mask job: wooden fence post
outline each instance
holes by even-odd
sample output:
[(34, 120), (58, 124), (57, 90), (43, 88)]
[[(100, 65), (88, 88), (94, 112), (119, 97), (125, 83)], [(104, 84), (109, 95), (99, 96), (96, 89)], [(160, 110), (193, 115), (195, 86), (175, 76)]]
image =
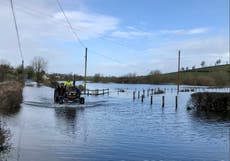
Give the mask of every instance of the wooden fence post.
[(151, 95), (150, 103), (152, 106), (153, 102), (153, 95)]
[(176, 110), (178, 106), (178, 98), (177, 94), (175, 99), (177, 100), (175, 100), (176, 104)]
[(133, 100), (135, 100), (135, 91), (133, 91)]

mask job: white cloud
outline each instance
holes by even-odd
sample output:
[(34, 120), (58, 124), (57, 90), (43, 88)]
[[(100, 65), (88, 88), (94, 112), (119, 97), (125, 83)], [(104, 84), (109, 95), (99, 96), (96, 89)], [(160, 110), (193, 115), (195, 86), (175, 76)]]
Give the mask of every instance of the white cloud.
[[(58, 69), (54, 65), (63, 63), (63, 57), (66, 59), (66, 63), (72, 63), (72, 55), (65, 46), (65, 44), (72, 44), (75, 42), (74, 37), (62, 14), (59, 11), (56, 5), (56, 8), (47, 1), (40, 1), (32, 0), (30, 1), (19, 1), (15, 2), (15, 9), (19, 31), (25, 63), (27, 65), (29, 64), (34, 56), (41, 56), (49, 60), (50, 71), (54, 71)], [(88, 12), (78, 11), (68, 11), (67, 9), (66, 14), (82, 41), (92, 38), (97, 38), (110, 31), (116, 29), (119, 22), (117, 18), (110, 16)], [(0, 8), (0, 24), (1, 28), (0, 33), (0, 57), (9, 61), (13, 66), (18, 65), (22, 62), (19, 53), (15, 29), (14, 27), (12, 14), (9, 2), (1, 1)], [(70, 69), (63, 64), (60, 67), (64, 72)], [(82, 50), (77, 42), (75, 48), (77, 53)]]
[(174, 42), (170, 42), (167, 44), (163, 45), (158, 48), (150, 49), (146, 52), (153, 56), (152, 63), (159, 67), (157, 68), (159, 69), (166, 72), (176, 71), (177, 69), (178, 50), (180, 49), (181, 51), (181, 63), (183, 67), (187, 66), (191, 68), (193, 65), (200, 66), (200, 62), (203, 60), (206, 61), (206, 64), (210, 64), (214, 65), (214, 64), (217, 59), (221, 59), (223, 63), (224, 63), (229, 60), (229, 42), (228, 38), (220, 37), (212, 37), (208, 38), (196, 39), (191, 39), (180, 41)]
[(143, 37), (147, 37), (152, 35), (152, 33), (150, 32), (134, 31), (116, 31), (112, 32), (110, 36), (114, 38), (118, 38), (131, 39)]
[[(43, 56), (49, 61), (49, 71), (54, 72), (70, 72), (72, 69), (81, 74), (83, 73), (84, 63), (84, 54), (79, 43), (73, 44), (75, 41), (70, 29), (58, 7), (53, 1), (41, 0), (26, 0), (22, 1), (15, 1), (16, 5), (16, 14), (22, 43), (22, 47), (26, 65), (28, 65), (34, 56)], [(137, 55), (128, 56), (121, 53), (128, 53), (126, 49), (118, 51), (118, 49), (111, 50), (110, 45), (106, 46), (107, 53), (111, 52), (108, 56), (124, 62), (124, 64), (114, 63), (110, 60), (102, 60), (109, 63), (95, 63), (99, 58), (95, 56), (94, 63), (89, 67), (91, 74), (100, 71), (105, 74), (109, 72), (112, 75), (120, 75), (128, 73), (146, 74), (151, 70), (158, 69), (164, 72), (176, 70), (177, 55), (178, 49), (181, 49), (183, 65), (190, 66), (197, 64), (199, 65), (201, 60), (205, 59), (206, 61), (213, 62), (218, 58), (221, 58), (223, 62), (229, 54), (229, 40), (221, 37), (213, 37), (215, 38), (196, 39), (192, 39), (175, 42), (175, 40), (169, 39), (169, 43), (147, 51), (148, 56), (143, 56), (144, 51)], [(73, 10), (65, 6), (65, 12), (76, 32), (83, 42), (93, 43), (90, 45), (100, 50), (100, 46), (104, 45), (92, 40), (107, 35), (109, 38), (122, 40), (125, 39), (130, 40), (136, 39), (139, 44), (141, 38), (151, 37), (151, 41), (155, 41), (153, 46), (158, 46), (163, 43), (161, 36), (180, 35), (186, 35), (195, 36), (209, 32), (209, 28), (200, 28), (169, 30), (162, 30), (157, 32), (140, 31), (134, 26), (128, 26), (124, 27), (120, 26), (120, 20), (116, 17), (100, 14), (93, 13), (86, 10)], [(0, 6), (0, 58), (8, 60), (13, 65), (21, 63), (20, 56), (18, 49), (12, 15), (8, 1), (1, 1)], [(61, 1), (65, 3), (73, 4), (71, 2)], [(80, 57), (78, 53), (83, 53)], [(137, 49), (132, 46), (133, 50)]]
[[(74, 29), (78, 32), (80, 37), (83, 39), (87, 39), (95, 37), (98, 37), (108, 32), (109, 31), (116, 29), (119, 22), (120, 21), (116, 18), (109, 16), (101, 15), (97, 14), (87, 13), (79, 11), (67, 11), (65, 13), (72, 25)], [(58, 20), (63, 21), (65, 20), (62, 13), (59, 12), (54, 14), (54, 18)]]
[[(117, 30), (112, 32), (110, 36), (114, 38), (132, 39), (136, 38), (147, 37), (153, 36), (154, 34), (153, 32), (137, 31), (139, 30), (132, 26), (127, 26), (128, 31), (123, 31)], [(187, 29), (189, 30), (184, 29), (170, 30), (162, 30), (157, 33), (159, 34), (167, 35), (169, 34), (184, 35), (188, 35), (203, 34), (208, 32), (210, 30), (207, 28), (195, 28), (191, 29)]]
[(161, 30), (160, 33), (163, 34), (169, 34), (184, 35), (188, 35), (199, 34), (203, 34), (208, 32), (210, 30), (207, 28), (195, 28), (191, 29), (185, 29), (169, 30)]

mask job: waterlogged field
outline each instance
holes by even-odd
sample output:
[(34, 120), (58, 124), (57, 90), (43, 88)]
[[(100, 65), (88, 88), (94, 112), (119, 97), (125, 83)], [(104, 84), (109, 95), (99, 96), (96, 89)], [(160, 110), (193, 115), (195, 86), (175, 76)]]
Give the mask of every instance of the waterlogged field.
[[(186, 105), (190, 97), (191, 92), (180, 93), (178, 103), (178, 108), (175, 109), (176, 86), (172, 85), (159, 86), (153, 85), (144, 85), (104, 84), (96, 84), (90, 83), (87, 87), (91, 89), (104, 88), (110, 88), (110, 94), (102, 96), (85, 96), (86, 101), (85, 105), (67, 104), (69, 105), (58, 105), (53, 103), (53, 89), (45, 87), (28, 86), (24, 88), (24, 100), (21, 108), (19, 112), (13, 115), (5, 116), (3, 119), (9, 129), (11, 135), (10, 139), (11, 147), (10, 151), (7, 155), (7, 160), (11, 161), (15, 160), (28, 161), (132, 161), (187, 161), (191, 160), (196, 161), (202, 161), (206, 160), (213, 161), (225, 161), (229, 160), (229, 121), (219, 117), (213, 117), (209, 115), (200, 115), (191, 111), (186, 111)], [(153, 95), (153, 105), (150, 105), (150, 98), (146, 96), (143, 103), (138, 99), (133, 100), (133, 91), (135, 91), (151, 88), (159, 88), (164, 89), (168, 89), (166, 93), (162, 95)], [(165, 105), (162, 109), (162, 96), (165, 95)], [(119, 88), (125, 89), (125, 92), (117, 92)]]

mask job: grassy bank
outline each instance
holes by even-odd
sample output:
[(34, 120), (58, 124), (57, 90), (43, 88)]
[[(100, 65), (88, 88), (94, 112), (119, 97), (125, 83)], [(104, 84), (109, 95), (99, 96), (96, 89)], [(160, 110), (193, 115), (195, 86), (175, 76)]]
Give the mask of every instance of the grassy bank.
[(22, 92), (23, 84), (19, 82), (15, 81), (11, 81), (13, 82), (5, 82), (0, 84), (0, 98), (1, 102), (0, 107), (0, 112), (2, 113), (14, 111), (20, 108), (20, 104), (22, 101)]
[[(199, 85), (218, 86), (230, 86), (230, 65), (221, 65), (217, 66), (207, 67), (195, 69), (185, 71), (181, 71), (181, 77), (180, 75), (181, 80), (180, 80), (182, 84), (193, 85)], [(163, 74), (166, 75), (164, 76), (169, 78), (175, 83), (177, 80), (177, 72), (173, 73)]]
[[(12, 114), (16, 112), (20, 109), (20, 104), (22, 101), (22, 90), (23, 84), (19, 82), (13, 81), (11, 82), (5, 82), (0, 84), (0, 101), (1, 99), (0, 108), (0, 115), (8, 115)], [(7, 150), (8, 146), (8, 138), (9, 138), (7, 130), (6, 131), (3, 125), (3, 122), (0, 121), (0, 152), (1, 152)], [(0, 153), (0, 157), (1, 157), (1, 153)]]
[[(193, 85), (217, 86), (230, 86), (230, 64), (225, 64), (227, 65), (223, 65), (208, 67), (199, 68), (190, 70), (185, 70), (180, 72), (180, 84)], [(99, 74), (94, 74), (96, 75), (92, 77), (88, 77), (88, 80), (94, 82), (101, 82), (105, 83), (109, 82), (120, 83), (125, 83), (138, 84), (136, 83), (145, 84), (177, 84), (178, 74), (177, 72), (167, 73), (160, 73), (160, 71), (154, 71), (149, 74), (150, 75), (142, 76), (137, 76), (134, 74), (129, 74), (125, 76), (119, 77), (105, 77)]]

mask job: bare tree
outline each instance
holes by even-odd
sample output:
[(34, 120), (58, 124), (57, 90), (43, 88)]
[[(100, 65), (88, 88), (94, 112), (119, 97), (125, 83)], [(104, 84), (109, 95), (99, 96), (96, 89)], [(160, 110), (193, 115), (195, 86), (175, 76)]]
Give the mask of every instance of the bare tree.
[(154, 70), (150, 72), (149, 75), (157, 75), (161, 74), (160, 70)]
[(215, 65), (217, 65), (221, 63), (221, 59), (218, 59), (215, 63)]
[(42, 57), (38, 57), (40, 56), (36, 57), (33, 58), (31, 66), (32, 66), (34, 71), (36, 75), (36, 81), (39, 82), (42, 80), (42, 72), (43, 74), (45, 70), (46, 72), (47, 64), (48, 64), (47, 60), (46, 60)]
[(205, 65), (205, 61), (202, 61), (201, 63), (201, 67), (204, 67)]
[(13, 67), (9, 66), (11, 65), (6, 63), (4, 64), (0, 64), (0, 82), (8, 80), (8, 75), (11, 74), (11, 76), (14, 72), (14, 71)]

